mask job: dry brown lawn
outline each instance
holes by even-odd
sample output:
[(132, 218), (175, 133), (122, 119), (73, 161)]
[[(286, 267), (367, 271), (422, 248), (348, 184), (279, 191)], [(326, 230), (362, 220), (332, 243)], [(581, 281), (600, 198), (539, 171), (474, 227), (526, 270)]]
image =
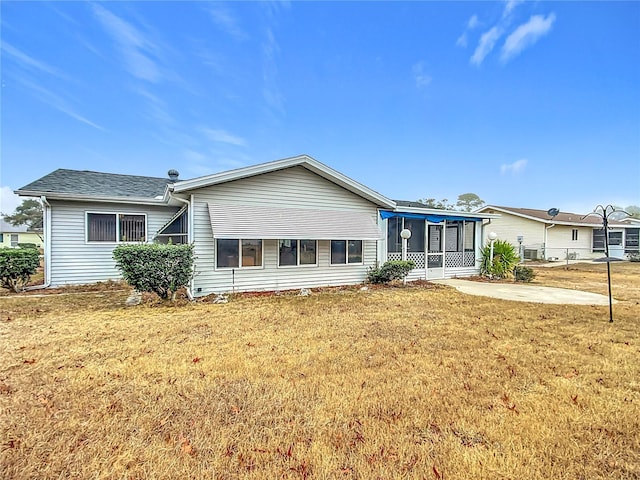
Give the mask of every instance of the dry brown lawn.
[[(295, 478), (300, 479), (640, 479), (640, 296), (638, 286), (640, 264), (614, 264), (614, 295), (623, 300), (614, 306), (615, 323), (608, 323), (608, 307), (529, 304), (468, 296), (448, 288), (425, 285), (359, 291), (355, 289), (332, 290), (308, 296), (238, 296), (222, 306), (206, 303), (163, 305), (149, 300), (136, 307), (123, 307), (128, 292), (111, 288), (82, 294), (0, 297), (0, 478), (7, 479)], [(587, 285), (586, 289), (606, 293), (604, 266), (574, 266), (570, 269), (539, 269), (538, 283), (572, 286)]]

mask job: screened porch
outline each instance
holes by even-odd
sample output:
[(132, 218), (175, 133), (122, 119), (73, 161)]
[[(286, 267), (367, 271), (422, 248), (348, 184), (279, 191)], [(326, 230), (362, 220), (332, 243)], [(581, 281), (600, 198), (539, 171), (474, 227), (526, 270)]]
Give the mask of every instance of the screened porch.
[[(426, 278), (437, 278), (445, 276), (447, 271), (451, 272), (460, 269), (476, 269), (477, 226), (481, 224), (478, 219), (453, 217), (442, 215), (404, 214), (388, 212), (387, 217), (387, 260), (409, 260), (415, 263), (414, 272), (420, 270), (426, 273)], [(404, 229), (409, 230), (411, 235), (406, 242), (406, 251), (403, 255), (403, 241), (400, 234)]]

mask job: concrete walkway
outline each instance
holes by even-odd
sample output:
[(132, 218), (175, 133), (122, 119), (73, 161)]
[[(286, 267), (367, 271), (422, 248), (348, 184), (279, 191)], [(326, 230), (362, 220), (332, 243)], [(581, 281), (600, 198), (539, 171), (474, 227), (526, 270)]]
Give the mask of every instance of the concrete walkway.
[(433, 280), (433, 283), (451, 286), (466, 294), (490, 297), (508, 300), (537, 303), (560, 304), (597, 305), (609, 305), (608, 296), (589, 292), (559, 288), (533, 285), (481, 282), (457, 279), (445, 279), (443, 280)]

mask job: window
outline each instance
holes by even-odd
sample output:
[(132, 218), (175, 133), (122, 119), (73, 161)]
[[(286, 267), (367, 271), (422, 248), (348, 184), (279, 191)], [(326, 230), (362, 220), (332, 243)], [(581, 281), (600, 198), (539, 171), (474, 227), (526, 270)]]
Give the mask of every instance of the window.
[(363, 256), (362, 252), (363, 242), (362, 240), (331, 240), (331, 265), (342, 264), (348, 264), (363, 263)]
[(618, 246), (622, 245), (622, 239), (623, 233), (620, 231), (610, 231), (609, 234), (609, 245), (612, 246)]
[(146, 238), (146, 216), (142, 214), (91, 213), (86, 213), (87, 235), (87, 242), (143, 242)]
[(640, 228), (630, 228), (626, 230), (625, 239), (625, 252), (629, 253), (636, 252), (640, 250)]
[(170, 243), (175, 244), (183, 244), (188, 243), (188, 218), (186, 208), (180, 213), (179, 211), (176, 217), (158, 231), (154, 241), (164, 244)]
[(278, 266), (317, 265), (317, 242), (314, 240), (307, 240), (287, 239), (285, 240), (279, 240), (279, 249)]
[(262, 267), (262, 240), (258, 239), (216, 239), (216, 268)]
[(19, 241), (19, 235), (17, 234), (12, 234), (11, 233), (10, 238), (11, 247), (15, 247), (18, 245)]
[[(605, 238), (604, 229), (593, 229), (593, 241), (592, 246), (594, 252), (605, 252)], [(608, 236), (608, 242), (609, 246), (622, 246), (622, 231), (609, 231)]]
[(603, 252), (605, 249), (605, 238), (604, 229), (593, 229), (593, 238), (592, 247), (594, 252)]
[(572, 241), (577, 241), (578, 239), (578, 229), (572, 229)]

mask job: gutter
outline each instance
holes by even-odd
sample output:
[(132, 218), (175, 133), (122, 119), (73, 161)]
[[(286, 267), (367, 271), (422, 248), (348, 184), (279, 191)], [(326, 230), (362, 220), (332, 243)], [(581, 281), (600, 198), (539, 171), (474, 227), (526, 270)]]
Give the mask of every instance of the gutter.
[(38, 285), (26, 288), (25, 290), (38, 290), (48, 288), (51, 283), (51, 206), (43, 194), (40, 198), (41, 203), (43, 206), (43, 224), (44, 246), (44, 285)]
[(548, 230), (556, 226), (556, 223), (552, 223), (552, 224), (545, 226), (544, 237), (545, 258), (545, 259), (549, 259), (548, 250)]
[(132, 203), (146, 205), (165, 205), (166, 203), (164, 197), (160, 198), (140, 197), (111, 197), (107, 196), (103, 197), (97, 196), (91, 196), (79, 194), (69, 194), (50, 192), (43, 192), (23, 190), (16, 190), (15, 193), (21, 196), (36, 197), (43, 198), (45, 193), (49, 193), (49, 198), (57, 200), (79, 201), (113, 203)]
[[(193, 200), (193, 193), (191, 196), (190, 200), (186, 200), (179, 197), (173, 195), (171, 190), (169, 190), (169, 199), (174, 199), (180, 202), (185, 204), (187, 206), (188, 222), (188, 230), (187, 239), (189, 244), (194, 243), (193, 222), (193, 211), (191, 207)], [(194, 300), (193, 292), (194, 286), (194, 280), (192, 276), (189, 285), (186, 289), (187, 295), (190, 301)]]

